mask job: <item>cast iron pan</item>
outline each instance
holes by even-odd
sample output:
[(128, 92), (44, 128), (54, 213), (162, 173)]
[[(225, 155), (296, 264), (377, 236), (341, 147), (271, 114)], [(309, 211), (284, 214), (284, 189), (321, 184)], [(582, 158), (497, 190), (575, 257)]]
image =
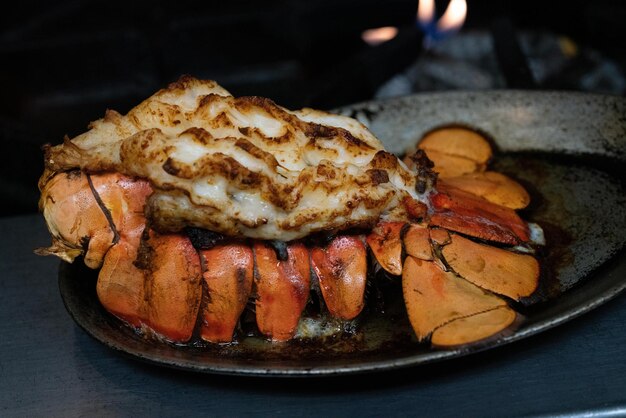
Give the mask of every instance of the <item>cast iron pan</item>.
[(220, 346), (182, 347), (142, 338), (103, 310), (95, 294), (96, 274), (79, 263), (61, 264), (59, 276), (60, 291), (67, 309), (79, 326), (96, 339), (111, 348), (134, 358), (165, 366), (199, 372), (244, 375), (279, 376), (312, 376), (348, 374), (388, 370), (447, 360), (507, 344), (549, 329), (589, 311), (610, 299), (626, 288), (626, 190), (622, 181), (626, 172), (626, 100), (622, 98), (574, 93), (499, 91), (495, 92), (460, 92), (418, 95), (385, 101), (363, 103), (339, 109), (341, 113), (355, 117), (370, 127), (390, 151), (401, 154), (430, 129), (451, 124), (460, 124), (479, 130), (493, 139), (498, 149), (493, 168), (518, 179), (532, 193), (533, 203), (522, 215), (544, 227), (548, 241), (544, 267), (548, 277), (542, 284), (542, 299), (520, 308), (523, 318), (514, 330), (496, 338), (454, 349), (438, 350), (416, 342), (403, 310), (400, 293), (391, 286), (387, 296), (391, 302), (384, 314), (364, 313), (358, 332), (354, 335), (317, 341), (295, 341), (279, 344), (267, 342), (257, 338), (244, 338), (237, 344)]

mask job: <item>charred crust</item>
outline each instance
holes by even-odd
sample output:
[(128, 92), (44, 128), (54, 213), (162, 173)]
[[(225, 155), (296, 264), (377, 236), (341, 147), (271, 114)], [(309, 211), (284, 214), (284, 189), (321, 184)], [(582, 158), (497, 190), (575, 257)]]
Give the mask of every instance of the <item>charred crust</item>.
[(184, 231), (187, 236), (191, 242), (193, 247), (198, 250), (207, 250), (212, 248), (219, 244), (223, 241), (225, 237), (221, 234), (204, 229), (195, 227), (187, 227)]
[(290, 201), (291, 195), (285, 192), (281, 186), (276, 184), (266, 175), (249, 169), (230, 156), (220, 153), (215, 153), (204, 157), (192, 165), (182, 164), (170, 158), (168, 158), (162, 167), (165, 172), (180, 178), (187, 179), (211, 176), (216, 174), (222, 176), (243, 190), (260, 191), (264, 198), (265, 198), (280, 209), (289, 210), (294, 203)]
[(243, 96), (238, 98), (234, 98), (235, 103), (243, 109), (252, 109), (253, 107), (257, 107), (262, 109), (273, 116), (276, 112), (285, 113), (275, 102), (268, 98), (261, 97), (257, 96)]
[(168, 158), (162, 166), (163, 170), (167, 173), (174, 176), (178, 176), (181, 170), (180, 169), (175, 162), (175, 161), (170, 158)]
[(182, 132), (179, 136), (184, 134), (188, 134), (193, 136), (196, 141), (204, 145), (209, 144), (210, 140), (214, 138), (212, 134), (208, 131), (202, 128), (195, 127), (191, 127)]
[(335, 158), (339, 156), (339, 155), (336, 149), (330, 148), (326, 148), (320, 145), (320, 144), (315, 138), (311, 138), (305, 146), (307, 150), (316, 150), (324, 152), (324, 153), (330, 157), (330, 153)]
[(332, 241), (337, 235), (337, 230), (327, 230), (325, 231), (320, 231), (310, 235), (305, 238), (305, 243), (310, 247), (317, 247), (324, 248), (329, 245)]
[(250, 128), (248, 127), (239, 127), (238, 130), (241, 134), (245, 136), (249, 136), (250, 134)]
[(378, 169), (371, 169), (366, 171), (366, 172), (370, 177), (372, 184), (375, 186), (382, 184), (388, 183), (389, 182), (389, 178), (388, 174), (386, 170)]
[(265, 143), (270, 144), (284, 144), (290, 142), (293, 138), (293, 134), (290, 130), (285, 128), (283, 134), (279, 136), (271, 137), (264, 134), (259, 128), (252, 127), (239, 128), (240, 133), (245, 132), (245, 136), (252, 138), (255, 138)]
[(369, 164), (375, 169), (381, 169), (392, 170), (397, 168), (398, 162), (397, 157), (390, 153), (382, 150), (377, 152)]
[(337, 129), (323, 125), (315, 123), (306, 124), (305, 134), (309, 137), (318, 138), (322, 139), (333, 138), (337, 133)]
[(361, 148), (365, 148), (372, 149), (370, 145), (366, 143), (362, 140), (358, 138), (353, 135), (347, 130), (340, 128), (336, 128), (340, 137), (342, 137), (347, 143), (355, 145)]
[(248, 273), (248, 271), (245, 267), (237, 266), (235, 273), (236, 280), (237, 294), (241, 300), (244, 296), (248, 294), (246, 285)]
[(337, 177), (337, 173), (336, 169), (332, 165), (322, 162), (317, 166), (316, 170), (316, 174), (319, 176), (329, 180), (335, 179)]
[(434, 163), (428, 158), (424, 150), (418, 148), (413, 154), (409, 155), (410, 160), (413, 161), (418, 168), (431, 169), (434, 167)]
[(224, 127), (231, 128), (235, 126), (229, 117), (225, 112), (221, 112), (214, 118), (209, 122), (212, 127), (217, 128), (215, 129)]
[(415, 189), (418, 194), (423, 194), (430, 188), (436, 186), (437, 177), (437, 173), (433, 171), (434, 163), (430, 160), (422, 149), (418, 149), (415, 153), (409, 155), (409, 159), (415, 164), (415, 169), (417, 173)]
[(287, 261), (289, 257), (287, 249), (287, 245), (284, 241), (276, 240), (271, 240), (267, 243), (272, 247), (276, 254), (277, 260), (282, 261)]
[(185, 74), (180, 76), (178, 80), (173, 82), (169, 84), (166, 90), (171, 91), (181, 90), (182, 91), (186, 90), (188, 87), (196, 83), (197, 81), (195, 78), (187, 74)]
[(361, 149), (373, 150), (373, 147), (361, 139), (355, 136), (349, 131), (343, 128), (328, 126), (310, 122), (304, 122), (300, 121), (299, 125), (304, 132), (306, 136), (314, 142), (318, 140), (334, 140), (338, 138), (342, 139), (344, 144)]
[(142, 234), (141, 238), (137, 252), (137, 256), (133, 263), (134, 266), (141, 270), (150, 270), (152, 266), (154, 255), (154, 250), (149, 242), (150, 237), (149, 236), (148, 228), (145, 228)]
[(238, 138), (235, 143), (235, 146), (243, 150), (254, 157), (266, 163), (270, 167), (275, 170), (278, 164), (273, 155), (261, 149), (253, 144), (249, 141), (242, 138)]

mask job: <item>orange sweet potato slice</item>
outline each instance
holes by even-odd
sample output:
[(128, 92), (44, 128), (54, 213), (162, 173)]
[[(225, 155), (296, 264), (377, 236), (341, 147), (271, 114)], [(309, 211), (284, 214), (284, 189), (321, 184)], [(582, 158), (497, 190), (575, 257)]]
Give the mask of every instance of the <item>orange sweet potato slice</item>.
[(530, 197), (528, 193), (519, 183), (501, 173), (490, 171), (485, 172), (471, 173), (444, 179), (446, 184), (479, 196), (493, 203), (513, 209), (521, 209), (526, 207), (530, 202)]
[(240, 243), (223, 244), (200, 252), (203, 266), (203, 278), (207, 289), (208, 297), (202, 313), (203, 321), (201, 328), (201, 338), (206, 341), (218, 343), (230, 342), (240, 316), (245, 308), (252, 289), (254, 263), (252, 249), (247, 245)]
[(200, 260), (198, 254), (187, 237), (179, 234), (172, 234), (160, 235), (150, 230), (149, 239), (142, 245), (149, 246), (149, 253), (144, 261), (146, 270), (145, 299), (145, 322), (152, 329), (169, 340), (176, 342), (184, 342), (190, 339), (196, 322), (202, 293)]
[(310, 288), (310, 266), (308, 249), (302, 244), (298, 243), (289, 244), (287, 248), (288, 259), (284, 261), (278, 260), (274, 249), (265, 243), (256, 242), (254, 246), (257, 274), (255, 280), (257, 295), (255, 305), (257, 326), (262, 334), (275, 341), (285, 341), (291, 339), (295, 333), (300, 317), (308, 299)]
[(402, 222), (380, 222), (366, 238), (366, 241), (376, 259), (384, 270), (394, 275), (400, 275), (402, 272), (402, 248), (401, 231), (405, 224)]
[(415, 224), (411, 224), (404, 235), (403, 241), (406, 254), (423, 260), (433, 260), (432, 246), (431, 248), (429, 229), (425, 227)]
[(454, 187), (449, 186), (442, 182), (438, 187), (438, 191), (431, 199), (435, 211), (430, 220), (431, 225), (438, 226), (478, 238), (502, 243), (510, 245), (515, 245), (529, 241), (529, 231), (528, 226), (517, 214), (514, 210), (492, 203), (482, 198)]
[(425, 152), (427, 156), (434, 164), (433, 171), (437, 172), (440, 178), (446, 178), (460, 176), (470, 173), (478, 172), (484, 170), (485, 166), (481, 165), (470, 159), (454, 155), (447, 154), (436, 150), (430, 150), (426, 149)]
[(449, 266), (462, 277), (480, 287), (511, 298), (516, 299), (530, 295), (537, 289), (540, 271), (539, 262), (532, 255), (520, 254), (490, 246), (476, 243), (458, 235), (452, 235), (450, 244), (442, 248), (442, 253)]
[(473, 161), (480, 165), (486, 164), (492, 156), (492, 150), (489, 141), (475, 131), (461, 127), (448, 127), (434, 130), (426, 134), (419, 143), (418, 147), (427, 151), (436, 151), (453, 156), (462, 157)]
[(405, 304), (410, 322), (418, 339), (422, 340), (426, 338), (436, 329), (454, 320), (494, 309), (501, 306), (506, 306), (505, 301), (498, 297), (485, 291), (450, 272), (445, 272), (433, 262), (425, 261), (408, 256), (405, 261), (402, 276), (402, 285)]
[(497, 308), (470, 316), (456, 319), (436, 329), (431, 336), (431, 342), (434, 346), (443, 347), (448, 347), (471, 343), (485, 339), (499, 333), (509, 327), (514, 322), (517, 317), (517, 313), (508, 306), (502, 306)]
[(356, 317), (363, 309), (367, 274), (367, 254), (365, 246), (360, 238), (352, 236), (338, 236), (325, 248), (312, 248), (311, 253), (311, 260), (313, 269), (318, 277), (321, 291), (328, 310), (332, 316), (346, 320), (350, 320)]

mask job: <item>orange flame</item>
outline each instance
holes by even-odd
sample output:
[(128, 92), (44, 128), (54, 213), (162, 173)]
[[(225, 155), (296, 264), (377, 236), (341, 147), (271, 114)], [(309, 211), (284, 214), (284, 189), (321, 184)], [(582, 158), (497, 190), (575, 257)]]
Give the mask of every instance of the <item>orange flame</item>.
[(422, 25), (425, 26), (433, 22), (435, 15), (435, 5), (434, 0), (419, 0), (417, 15), (418, 22)]
[(451, 0), (446, 10), (437, 24), (438, 31), (453, 31), (459, 29), (463, 24), (465, 20), (467, 12), (467, 5), (466, 0)]
[(390, 40), (394, 38), (398, 34), (398, 29), (395, 27), (382, 27), (380, 28), (370, 29), (363, 32), (361, 37), (368, 45), (375, 46)]

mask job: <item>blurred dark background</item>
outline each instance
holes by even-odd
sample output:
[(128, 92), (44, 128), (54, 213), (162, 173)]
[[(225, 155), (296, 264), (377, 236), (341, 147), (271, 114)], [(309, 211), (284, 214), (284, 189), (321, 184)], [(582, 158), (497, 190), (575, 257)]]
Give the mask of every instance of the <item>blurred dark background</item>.
[[(379, 96), (380, 87), (424, 55), (422, 34), (415, 26), (416, 0), (308, 0), (168, 1), (58, 1), (24, 0), (3, 10), (0, 21), (0, 80), (3, 89), (0, 104), (0, 139), (3, 145), (0, 167), (0, 193), (7, 198), (0, 211), (4, 216), (36, 211), (38, 192), (35, 184), (42, 169), (41, 145), (60, 142), (64, 135), (74, 136), (84, 131), (89, 121), (102, 117), (106, 108), (124, 112), (182, 74), (214, 79), (236, 95), (268, 96), (278, 103), (291, 108), (310, 106), (327, 109)], [(626, 93), (621, 83), (626, 65), (626, 2), (602, 0), (592, 2), (580, 0), (468, 1), (468, 16), (461, 33), (483, 33), (492, 39), (502, 82), (486, 84), (487, 88), (529, 88), (579, 90), (622, 95)], [(565, 59), (557, 72), (543, 78), (529, 76), (526, 58), (516, 34), (524, 30), (555, 34)], [(399, 27), (397, 37), (376, 47), (366, 44), (360, 36), (364, 30), (385, 26)], [(609, 71), (619, 80), (608, 83), (589, 81), (589, 70), (600, 62), (610, 62)], [(414, 83), (411, 92), (461, 87), (440, 82), (426, 85)], [(436, 1), (440, 15), (448, 1)]]

